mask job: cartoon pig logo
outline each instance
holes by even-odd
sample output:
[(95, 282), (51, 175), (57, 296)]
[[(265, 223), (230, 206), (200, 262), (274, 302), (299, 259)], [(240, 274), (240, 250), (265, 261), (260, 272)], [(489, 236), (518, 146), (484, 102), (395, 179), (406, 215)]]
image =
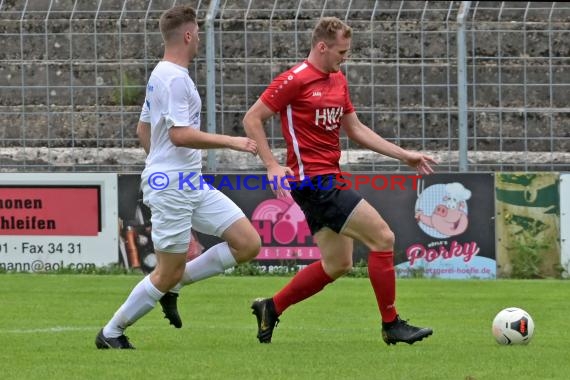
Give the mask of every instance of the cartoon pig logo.
[(416, 212), (415, 217), (420, 227), (425, 232), (429, 235), (436, 238), (445, 238), (462, 234), (468, 228), (468, 214), (466, 201), (471, 198), (471, 191), (467, 189), (460, 183), (454, 183), (433, 185), (424, 190), (419, 197), (416, 203)]

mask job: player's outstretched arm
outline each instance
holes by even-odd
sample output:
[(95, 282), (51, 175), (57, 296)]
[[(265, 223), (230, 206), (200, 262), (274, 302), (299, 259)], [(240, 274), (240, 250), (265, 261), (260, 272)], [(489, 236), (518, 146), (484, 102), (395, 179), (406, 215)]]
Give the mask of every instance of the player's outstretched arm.
[(239, 137), (207, 133), (190, 127), (174, 126), (169, 129), (169, 136), (173, 144), (178, 147), (184, 147), (198, 149), (228, 148), (233, 150), (257, 154), (257, 145), (255, 141), (247, 137)]
[(420, 152), (410, 151), (403, 148), (386, 140), (377, 134), (365, 125), (361, 123), (355, 112), (343, 116), (342, 121), (342, 125), (348, 137), (359, 144), (373, 151), (399, 160), (405, 163), (409, 166), (416, 169), (419, 174), (430, 174), (434, 171), (431, 165), (437, 164), (437, 161), (433, 158)]

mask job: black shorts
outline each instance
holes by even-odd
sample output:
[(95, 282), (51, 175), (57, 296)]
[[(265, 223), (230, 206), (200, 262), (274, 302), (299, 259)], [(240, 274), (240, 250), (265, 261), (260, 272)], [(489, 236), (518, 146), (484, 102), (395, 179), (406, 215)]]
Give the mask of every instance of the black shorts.
[(312, 234), (314, 234), (324, 227), (327, 227), (339, 234), (346, 222), (351, 215), (357, 205), (363, 198), (359, 193), (351, 189), (343, 190), (343, 183), (336, 180), (336, 175), (332, 174), (312, 177), (310, 180), (290, 183), (292, 197), (300, 207), (305, 216)]

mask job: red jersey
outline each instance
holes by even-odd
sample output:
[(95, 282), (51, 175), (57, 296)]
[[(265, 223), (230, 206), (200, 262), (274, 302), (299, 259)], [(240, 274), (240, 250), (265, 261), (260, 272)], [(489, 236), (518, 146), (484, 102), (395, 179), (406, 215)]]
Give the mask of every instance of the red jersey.
[(347, 81), (343, 73), (339, 72), (327, 74), (320, 71), (308, 62), (305, 61), (277, 76), (260, 97), (263, 103), (273, 111), (280, 114), (283, 135), (287, 145), (287, 164), (293, 171), (296, 179), (301, 179), (305, 177), (340, 172), (339, 162), (341, 153), (339, 136), (340, 130), (340, 121), (343, 115), (354, 112), (354, 108), (350, 99)]

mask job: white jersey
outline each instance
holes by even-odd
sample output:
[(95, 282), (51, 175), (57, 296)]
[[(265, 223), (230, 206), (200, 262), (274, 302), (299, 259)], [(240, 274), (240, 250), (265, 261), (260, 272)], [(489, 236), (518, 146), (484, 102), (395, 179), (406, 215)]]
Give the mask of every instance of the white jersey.
[(178, 172), (200, 172), (202, 165), (201, 150), (174, 146), (169, 137), (168, 131), (172, 126), (200, 129), (201, 119), (201, 100), (196, 87), (189, 75), (188, 69), (168, 61), (160, 61), (152, 72), (147, 85), (145, 102), (140, 115), (140, 120), (151, 124), (150, 150), (146, 160), (146, 165), (141, 177), (146, 178), (153, 173), (160, 172), (176, 177)]

